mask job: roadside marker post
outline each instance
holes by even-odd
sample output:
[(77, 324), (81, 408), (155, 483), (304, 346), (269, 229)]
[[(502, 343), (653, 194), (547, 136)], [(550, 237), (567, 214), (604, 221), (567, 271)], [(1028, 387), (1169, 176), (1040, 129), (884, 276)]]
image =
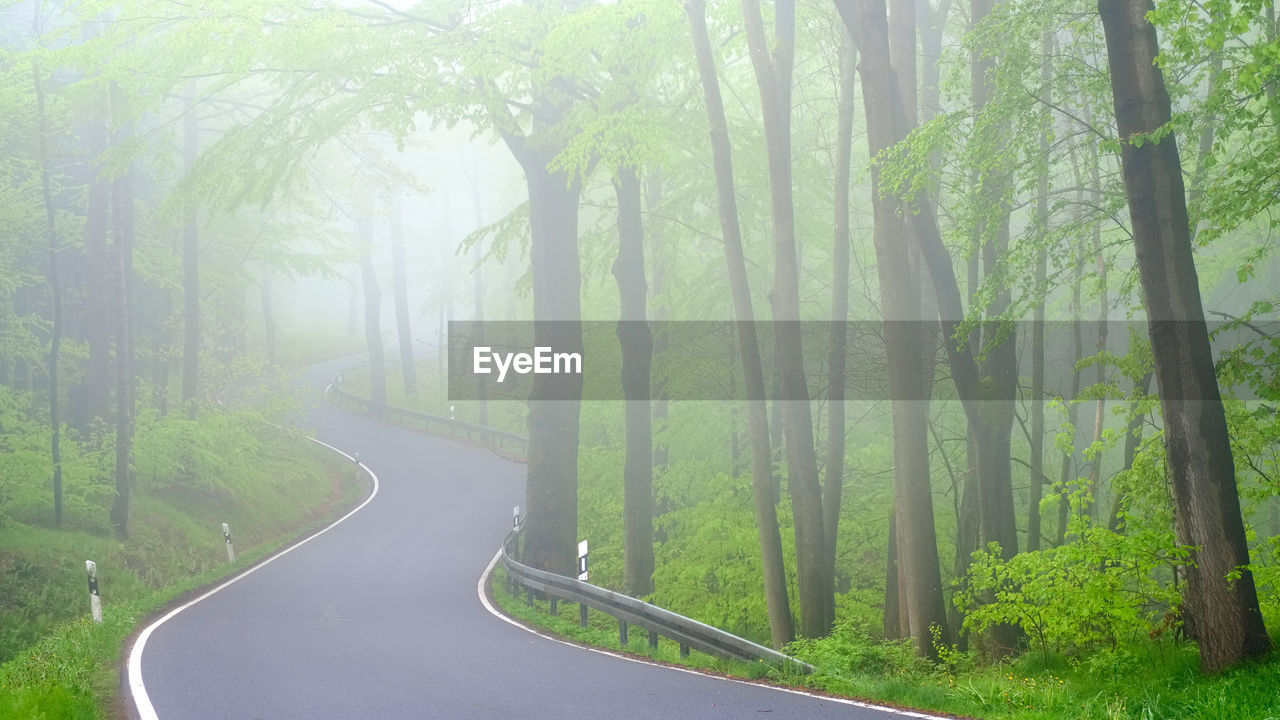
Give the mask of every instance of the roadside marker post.
[(516, 505), (513, 509), (513, 529), (518, 529), (520, 522), (520, 506)]
[(224, 534), (228, 563), (235, 564), (235, 554), (228, 523), (222, 523), (222, 529)]
[[(586, 582), (588, 578), (588, 561), (587, 557), (588, 553), (588, 542), (584, 540), (579, 542), (578, 553), (578, 580)], [(588, 626), (588, 607), (584, 604), (580, 604), (580, 626), (584, 628)]]
[(100, 624), (102, 621), (102, 609), (96, 573), (97, 571), (95, 562), (86, 560), (86, 567), (90, 600), (91, 613), (93, 621)]

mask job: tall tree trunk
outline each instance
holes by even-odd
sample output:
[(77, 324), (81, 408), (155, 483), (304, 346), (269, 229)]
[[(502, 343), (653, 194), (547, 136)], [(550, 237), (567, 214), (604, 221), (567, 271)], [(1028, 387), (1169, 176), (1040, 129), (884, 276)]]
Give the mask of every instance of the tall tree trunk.
[(97, 156), (106, 152), (109, 141), (106, 116), (108, 103), (103, 94), (102, 117), (90, 119), (85, 135), (85, 146), (95, 170), (87, 191), (85, 227), (86, 266), (98, 270), (87, 274), (86, 289), (90, 301), (86, 303), (86, 337), (89, 355), (86, 371), (83, 414), (77, 422), (81, 435), (87, 438), (95, 421), (107, 422), (110, 418), (113, 377), (111, 350), (115, 328), (115, 287), (111, 268), (114, 264), (110, 242), (111, 220), (110, 214), (111, 184)]
[[(1011, 328), (1000, 340), (991, 340), (999, 334), (994, 322), (983, 334), (985, 359), (979, 369), (992, 396), (981, 399), (976, 423), (970, 418), (977, 439), (980, 499), (984, 542), (999, 542), (1004, 559), (1011, 558), (1019, 552), (1012, 487), (1011, 456), (1011, 436), (1014, 417), (1014, 402), (1018, 381), (1015, 337)], [(995, 274), (997, 262), (1009, 246), (1009, 208), (1003, 197), (1009, 173), (1002, 162), (986, 162), (979, 170), (978, 189), (987, 207), (994, 209), (979, 223), (984, 274), (989, 277)], [(975, 112), (980, 114), (991, 100), (994, 90), (990, 76), (996, 63), (992, 56), (975, 54), (970, 61)], [(1014, 625), (999, 625), (992, 629), (991, 638), (996, 655), (1016, 650), (1020, 633)], [(1011, 301), (1011, 292), (1006, 286), (997, 292), (986, 312), (989, 317), (1000, 317)], [(971, 17), (974, 25), (984, 22), (994, 8), (994, 0), (973, 0)], [(1004, 127), (987, 120), (982, 132), (992, 147), (999, 147), (992, 137), (1003, 134)]]
[[(199, 273), (199, 249), (196, 206), (194, 200), (189, 200), (184, 209), (183, 252), (184, 332), (183, 361), (182, 402), (188, 417), (194, 420), (198, 412), (197, 400), (199, 376), (199, 357), (201, 346), (200, 312), (201, 304)], [(183, 136), (184, 144), (184, 170), (189, 180), (193, 172), (199, 150), (199, 118), (194, 108), (189, 108), (184, 114)], [(188, 93), (190, 103), (195, 104), (194, 83)]]
[(393, 288), (402, 379), (406, 393), (413, 397), (417, 392), (417, 383), (407, 288), (407, 270), (405, 260), (404, 242), (401, 223), (401, 202), (399, 196), (394, 196), (390, 234)]
[[(118, 538), (128, 537), (128, 519), (132, 481), (132, 449), (135, 403), (133, 356), (131, 285), (132, 281), (132, 248), (134, 228), (132, 169), (128, 168), (112, 181), (112, 219), (116, 282), (116, 398), (115, 478), (116, 492), (109, 518)], [(112, 114), (127, 118), (123, 91), (113, 84), (111, 90)], [(127, 125), (120, 130), (115, 144), (120, 144), (132, 131)]]
[(764, 586), (773, 646), (780, 648), (794, 638), (777, 514), (763, 370), (742, 244), (732, 167), (731, 149), (723, 105), (706, 25), (704, 0), (686, 0), (685, 7), (690, 21), (696, 58), (708, 115), (719, 211), (735, 317), (735, 328), (743, 367), (752, 457), (752, 476), (754, 507), (761, 548)]
[[(1154, 366), (1165, 428), (1165, 441), (1179, 543), (1193, 547), (1187, 566), (1184, 606), (1196, 626), (1203, 670), (1214, 673), (1242, 660), (1267, 654), (1271, 647), (1259, 607), (1241, 513), (1228, 432), (1214, 369), (1193, 255), (1180, 162), (1175, 136), (1170, 131), (1157, 142), (1122, 143), (1121, 159), (1139, 273), (1148, 314)], [(1171, 105), (1160, 67), (1156, 30), (1146, 16), (1153, 9), (1149, 0), (1099, 0), (1119, 136), (1126, 139), (1164, 129), (1171, 120)]]
[(277, 364), (277, 328), (274, 314), (273, 291), (273, 273), (269, 264), (263, 264), (260, 270), (261, 297), (260, 302), (264, 327), (264, 338), (267, 356), (269, 364), (273, 365)]
[[(476, 324), (475, 337), (477, 344), (483, 343), (484, 337), (484, 287), (482, 274), (484, 253), (482, 236), (478, 236), (473, 246), (473, 318)], [(476, 153), (472, 153), (471, 187), (475, 229), (479, 231), (483, 226), (483, 197), (481, 191), (480, 172)], [(478, 423), (482, 426), (488, 426), (487, 382), (477, 376)]]
[[(662, 243), (662, 236), (651, 226), (646, 234), (651, 250), (649, 257), (653, 280), (651, 290), (655, 303), (653, 315), (657, 328), (653, 338), (653, 356), (661, 357), (669, 348), (669, 335), (661, 325), (668, 317), (662, 294), (666, 273), (666, 269), (659, 253)], [(669, 459), (668, 444), (662, 437), (669, 414), (669, 402), (663, 377), (653, 378), (652, 398), (652, 421), (659, 438), (653, 448), (653, 467), (657, 469), (666, 468)], [(660, 205), (663, 194), (662, 176), (659, 170), (651, 170), (645, 179), (645, 197), (646, 209), (652, 214)], [(663, 509), (659, 508), (654, 511), (661, 514)]]
[[(63, 515), (60, 402), (59, 395), (59, 364), (63, 330), (62, 309), (62, 293), (59, 275), (58, 240), (56, 232), (48, 143), (49, 130), (47, 121), (44, 83), (40, 64), (37, 60), (32, 67), (33, 81), (37, 104), (37, 139), (40, 167), (41, 191), (45, 214), (45, 230), (50, 262), (48, 278), (52, 300), (52, 312), (48, 361), (50, 423), (50, 449), (53, 468), (52, 481), (54, 527), (61, 527)], [(42, 20), (42, 1), (34, 2), (33, 32), (38, 39), (43, 35)]]
[[(581, 375), (569, 374), (535, 375), (528, 413), (529, 441), (526, 490), (528, 518), (524, 539), (524, 561), (534, 567), (566, 575), (575, 571), (577, 540), (577, 459), (580, 425)], [(554, 153), (549, 150), (528, 148), (514, 138), (508, 142), (524, 170), (528, 190), (532, 239), (531, 256), (534, 303), (534, 345), (554, 348), (558, 352), (582, 352), (581, 309), (581, 275), (577, 232), (580, 185), (562, 172), (547, 170)]]
[(1039, 155), (1046, 163), (1037, 170), (1036, 218), (1042, 245), (1036, 250), (1035, 289), (1038, 299), (1035, 305), (1032, 332), (1032, 381), (1031, 394), (1030, 481), (1027, 530), (1027, 551), (1039, 551), (1042, 537), (1042, 517), (1040, 507), (1043, 495), (1045, 414), (1045, 301), (1043, 295), (1046, 291), (1048, 251), (1043, 242), (1048, 236), (1049, 214), (1049, 184), (1048, 180), (1049, 134), (1052, 129), (1052, 118), (1048, 109), (1052, 100), (1050, 89), (1052, 74), (1051, 56), (1053, 49), (1053, 31), (1046, 31), (1042, 34), (1040, 79), (1041, 83), (1042, 129), (1039, 139)]
[[(907, 625), (919, 655), (936, 657), (931, 631), (939, 627), (945, 642), (951, 641), (943, 601), (933, 513), (927, 434), (927, 403), (921, 400), (922, 362), (924, 358), (919, 285), (915, 280), (910, 264), (910, 245), (899, 240), (907, 234), (898, 213), (900, 203), (881, 194), (879, 167), (872, 165), (872, 190), (877, 266), (879, 275), (894, 432), (895, 486), (895, 524), (898, 565), (907, 611)], [(884, 0), (836, 0), (837, 7), (863, 58), (859, 64), (868, 134), (868, 148), (871, 159), (903, 138), (912, 126), (899, 95), (905, 87), (915, 94), (914, 79), (907, 82), (896, 74), (890, 60), (889, 29)], [(898, 52), (915, 54), (913, 46)]]
[(774, 42), (771, 54), (767, 43), (758, 0), (743, 0), (744, 26), (762, 103), (769, 173), (774, 254), (773, 317), (781, 387), (788, 479), (794, 519), (801, 636), (818, 637), (828, 633), (835, 618), (832, 578), (825, 572), (825, 539), (812, 416), (804, 370), (802, 341), (799, 323), (799, 273), (794, 224), (791, 141), (790, 136), (792, 67), (794, 50), (795, 0), (779, 0), (775, 3)]
[(370, 396), (373, 403), (385, 405), (387, 401), (385, 360), (380, 324), (381, 310), (381, 294), (372, 260), (372, 224), (368, 221), (359, 221), (361, 275), (364, 298), (364, 326), (370, 376)]
[(849, 226), (852, 135), (855, 112), (854, 89), (856, 66), (856, 52), (847, 31), (840, 50), (840, 89), (837, 125), (837, 147), (834, 198), (832, 285), (832, 328), (828, 361), (829, 371), (829, 410), (826, 474), (822, 500), (825, 541), (824, 571), (834, 580), (837, 551), (838, 529), (843, 494), (846, 414), (845, 398), (851, 239)]
[[(1081, 306), (1081, 285), (1083, 281), (1083, 260), (1077, 255), (1071, 292), (1071, 313), (1072, 357), (1073, 367), (1070, 396), (1067, 405), (1067, 422), (1071, 429), (1072, 441), (1069, 446), (1074, 448), (1079, 414), (1079, 406), (1076, 400), (1080, 393), (1082, 382), (1082, 371), (1078, 364), (1083, 357), (1082, 322), (1073, 318), (1078, 318)], [(1071, 486), (1076, 476), (1075, 469), (1075, 452), (1063, 452), (1059, 478), (1059, 497), (1057, 531), (1055, 545), (1060, 546), (1065, 543), (1071, 510), (1070, 505)]]
[(889, 640), (897, 640), (911, 635), (908, 620), (909, 613), (906, 603), (906, 592), (904, 592), (904, 579), (902, 569), (898, 561), (900, 554), (896, 514), (896, 508), (891, 505), (889, 515), (885, 591), (883, 618), (883, 636)]
[(624, 574), (627, 592), (634, 597), (641, 597), (653, 592), (653, 521), (652, 434), (649, 396), (652, 337), (647, 318), (647, 294), (642, 217), (642, 188), (634, 169), (625, 167), (619, 170), (615, 185), (618, 207), (619, 248), (611, 270), (617, 281), (620, 299), (620, 318), (617, 329), (622, 353), (622, 379), (625, 401), (624, 520)]

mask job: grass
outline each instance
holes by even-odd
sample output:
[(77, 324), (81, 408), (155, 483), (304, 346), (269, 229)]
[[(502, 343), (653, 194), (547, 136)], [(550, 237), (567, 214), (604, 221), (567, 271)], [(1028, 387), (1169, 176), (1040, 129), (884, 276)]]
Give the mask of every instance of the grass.
[(963, 717), (1006, 720), (1280, 720), (1280, 658), (1245, 664), (1219, 675), (1205, 676), (1199, 671), (1198, 650), (1190, 643), (1175, 647), (1150, 645), (1101, 651), (1086, 657), (1061, 657), (1030, 653), (1004, 663), (981, 665), (973, 655), (951, 655), (950, 664), (934, 665), (916, 659), (908, 643), (874, 640), (844, 625), (826, 639), (796, 643), (787, 652), (816, 666), (816, 672), (806, 676), (764, 665), (727, 661), (693, 652), (683, 660), (675, 643), (662, 638), (657, 652), (649, 650), (646, 631), (634, 629), (627, 647), (620, 646), (616, 620), (602, 613), (590, 610), (588, 628), (578, 627), (577, 606), (563, 601), (559, 617), (550, 614), (548, 601), (535, 599), (531, 605), (507, 592), (501, 567), (490, 578), (490, 592), (499, 608), (513, 618), (568, 641), (736, 677), (764, 681), (863, 701)]
[[(199, 493), (136, 494), (131, 518), (132, 536), (125, 542), (94, 534), (69, 532), (15, 523), (0, 530), (0, 627), (5, 628), (0, 651), (7, 660), (0, 668), (0, 718), (109, 718), (125, 716), (118, 693), (121, 655), (124, 645), (140, 620), (149, 617), (182, 596), (251, 565), (294, 540), (330, 522), (362, 496), (366, 489), (347, 462), (297, 437), (283, 435), (267, 442), (258, 474), (237, 482), (234, 497), (215, 503)], [(97, 561), (105, 621), (99, 625), (89, 621), (84, 559)], [(236, 565), (227, 564), (220, 523), (230, 517), (237, 548)], [(32, 636), (39, 637), (34, 643), (18, 649)]]

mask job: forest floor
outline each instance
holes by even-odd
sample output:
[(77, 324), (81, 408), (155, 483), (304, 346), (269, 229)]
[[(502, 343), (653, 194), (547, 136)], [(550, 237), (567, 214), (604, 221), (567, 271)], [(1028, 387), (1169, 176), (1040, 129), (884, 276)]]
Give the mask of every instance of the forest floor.
[[(127, 717), (119, 691), (123, 647), (141, 622), (182, 598), (256, 562), (332, 521), (367, 493), (366, 483), (358, 481), (349, 463), (295, 435), (282, 433), (264, 440), (260, 461), (235, 468), (236, 478), (204, 478), (207, 488), (135, 494), (130, 516), (131, 537), (123, 542), (100, 532), (76, 532), (14, 522), (0, 528), (0, 660), (0, 718), (45, 718), (67, 720)], [(96, 625), (89, 618), (84, 559), (97, 562), (104, 621)], [(230, 522), (237, 551), (235, 564), (228, 564), (220, 523)]]
[(532, 604), (507, 592), (501, 567), (490, 576), (490, 596), (502, 612), (549, 635), (583, 646), (602, 648), (653, 662), (696, 668), (704, 672), (849, 698), (881, 705), (959, 717), (1002, 720), (1280, 720), (1280, 657), (1240, 666), (1219, 675), (1205, 676), (1200, 672), (1197, 647), (1191, 643), (1131, 646), (1073, 657), (1029, 652), (1001, 663), (982, 664), (975, 654), (953, 655), (938, 666), (916, 659), (908, 643), (876, 640), (844, 628), (816, 643), (788, 648), (788, 652), (815, 665), (816, 673), (806, 676), (754, 664), (719, 659), (696, 652), (681, 660), (677, 643), (662, 638), (656, 651), (649, 649), (646, 631), (634, 627), (624, 648), (619, 642), (616, 619), (590, 610), (588, 628), (579, 627), (577, 606), (564, 601), (558, 615), (551, 615), (548, 601), (535, 599)]

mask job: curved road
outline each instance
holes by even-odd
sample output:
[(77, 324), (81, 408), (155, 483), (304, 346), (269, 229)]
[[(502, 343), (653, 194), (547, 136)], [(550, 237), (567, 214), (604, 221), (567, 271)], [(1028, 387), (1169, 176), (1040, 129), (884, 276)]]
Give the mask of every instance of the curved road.
[[(326, 533), (179, 612), (151, 632), (140, 658), (145, 692), (159, 720), (411, 719), (570, 718), (719, 718), (770, 717), (884, 720), (918, 714), (890, 712), (634, 662), (548, 640), (494, 617), (477, 599), (477, 581), (508, 529), (511, 506), (522, 501), (524, 468), (483, 450), (377, 423), (322, 403), (307, 416), (319, 439), (359, 457), (379, 478), (379, 491), (371, 502)], [(314, 367), (308, 379), (318, 390), (340, 365)]]

